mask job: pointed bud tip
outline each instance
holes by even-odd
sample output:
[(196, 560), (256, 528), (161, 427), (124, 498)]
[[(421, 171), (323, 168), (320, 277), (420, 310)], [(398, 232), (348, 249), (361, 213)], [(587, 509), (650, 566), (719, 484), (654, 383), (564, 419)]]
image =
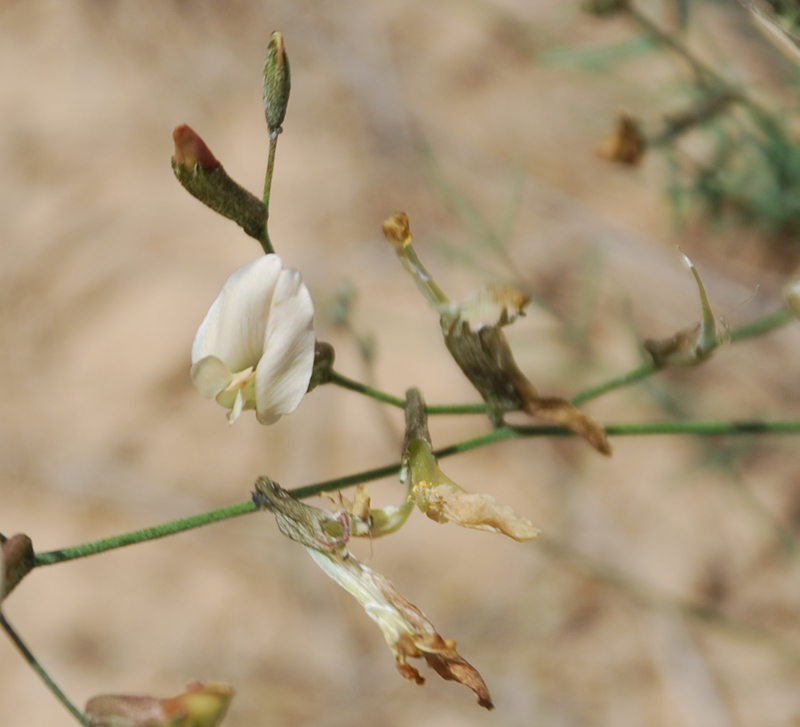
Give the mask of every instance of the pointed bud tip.
[(183, 167), (189, 171), (193, 171), (198, 165), (206, 171), (213, 171), (222, 166), (199, 135), (186, 124), (181, 124), (174, 129), (173, 136), (175, 151), (173, 159), (175, 165)]

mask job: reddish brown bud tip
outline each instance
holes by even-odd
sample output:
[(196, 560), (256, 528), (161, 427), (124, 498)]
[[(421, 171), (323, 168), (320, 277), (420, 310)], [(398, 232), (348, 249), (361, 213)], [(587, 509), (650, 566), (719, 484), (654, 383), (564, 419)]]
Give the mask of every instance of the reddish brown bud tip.
[(4, 577), (0, 577), (0, 601), (10, 593), (28, 572), (32, 570), (35, 564), (33, 547), (30, 538), (23, 534), (17, 534), (2, 542), (2, 565)]
[(176, 127), (173, 132), (173, 138), (175, 146), (174, 161), (177, 166), (182, 166), (188, 170), (194, 170), (198, 164), (206, 171), (213, 171), (221, 166), (219, 162), (202, 139), (186, 123)]

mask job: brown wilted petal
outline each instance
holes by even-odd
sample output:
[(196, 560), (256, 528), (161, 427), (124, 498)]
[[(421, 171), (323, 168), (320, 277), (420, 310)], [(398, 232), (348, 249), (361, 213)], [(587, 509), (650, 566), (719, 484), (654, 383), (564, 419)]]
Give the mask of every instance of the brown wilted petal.
[(410, 497), (429, 518), (440, 523), (451, 522), (469, 528), (504, 534), (518, 541), (529, 541), (541, 533), (528, 519), (517, 517), (510, 507), (499, 504), (496, 499), (487, 494), (475, 494), (467, 492), (441, 471), (428, 441), (416, 439), (407, 444), (404, 455), (410, 478), (411, 490)]
[(601, 143), (597, 150), (598, 156), (607, 160), (631, 166), (637, 165), (645, 154), (647, 143), (637, 120), (628, 114), (621, 113), (618, 117), (614, 132)]
[(392, 583), (383, 576), (360, 562), (350, 553), (328, 552), (308, 548), (308, 552), (326, 574), (352, 595), (362, 606), (367, 614), (380, 628), (386, 641), (394, 653), (398, 671), (405, 678), (420, 684), (425, 681), (417, 669), (407, 662), (412, 658), (423, 658), (443, 679), (456, 681), (470, 688), (476, 695), (481, 706), (492, 710), (493, 705), (489, 691), (479, 672), (458, 654), (455, 641), (442, 638), (428, 618), (412, 603), (399, 594)]
[(173, 132), (173, 139), (175, 146), (174, 161), (175, 165), (184, 167), (191, 172), (198, 164), (206, 171), (212, 171), (220, 167), (220, 163), (215, 157), (206, 144), (198, 134), (185, 123), (176, 127)]
[(89, 699), (83, 714), (91, 727), (215, 727), (222, 721), (234, 693), (233, 688), (226, 684), (196, 682), (187, 686), (187, 692), (172, 698), (162, 699), (150, 696), (116, 695), (103, 695)]
[(438, 522), (453, 522), (464, 527), (504, 534), (520, 542), (528, 541), (537, 537), (541, 532), (526, 518), (518, 517), (509, 506), (502, 505), (492, 496), (482, 493), (469, 493), (456, 485), (440, 484), (427, 491), (425, 498), (426, 502), (425, 513), (428, 517)]
[(257, 481), (254, 504), (275, 513), (281, 533), (304, 545), (311, 556), (323, 571), (356, 599), (371, 619), (377, 623), (394, 654), (399, 672), (406, 678), (422, 684), (425, 679), (408, 662), (408, 658), (424, 658), (443, 678), (460, 682), (474, 691), (481, 706), (491, 709), (493, 705), (486, 685), (478, 672), (457, 653), (455, 641), (443, 639), (420, 610), (399, 594), (388, 579), (359, 562), (347, 549), (346, 543), (350, 533), (348, 528), (345, 536), (333, 541), (328, 530), (329, 526), (346, 522), (347, 512), (331, 513), (298, 501), (268, 478), (261, 478)]
[(517, 366), (506, 337), (500, 326), (485, 326), (473, 332), (468, 324), (458, 319), (442, 316), (441, 320), (446, 346), (459, 366), (487, 403), (493, 420), (500, 424), (504, 412), (522, 410), (530, 415), (567, 428), (586, 439), (595, 449), (604, 454), (611, 455), (612, 449), (604, 429), (593, 419), (564, 399), (540, 396), (534, 387)]
[(122, 695), (102, 695), (89, 700), (84, 710), (84, 715), (91, 727), (160, 727), (164, 725), (170, 725), (170, 719), (166, 714), (160, 699), (155, 697)]

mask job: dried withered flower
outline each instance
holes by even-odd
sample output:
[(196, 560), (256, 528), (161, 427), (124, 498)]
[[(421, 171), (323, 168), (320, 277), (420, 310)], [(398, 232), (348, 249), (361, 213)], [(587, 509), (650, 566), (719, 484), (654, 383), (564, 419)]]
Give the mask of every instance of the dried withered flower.
[(349, 536), (349, 517), (346, 512), (331, 513), (295, 500), (284, 490), (267, 478), (259, 478), (253, 500), (258, 507), (275, 513), (281, 533), (305, 546), (311, 556), (324, 572), (352, 595), (361, 605), (369, 617), (376, 622), (395, 656), (397, 668), (402, 676), (419, 684), (425, 680), (407, 660), (421, 657), (444, 679), (456, 681), (468, 687), (477, 695), (479, 704), (488, 709), (494, 708), (488, 689), (479, 672), (458, 654), (455, 642), (441, 637), (432, 624), (418, 608), (398, 593), (390, 581), (355, 558), (346, 547)]

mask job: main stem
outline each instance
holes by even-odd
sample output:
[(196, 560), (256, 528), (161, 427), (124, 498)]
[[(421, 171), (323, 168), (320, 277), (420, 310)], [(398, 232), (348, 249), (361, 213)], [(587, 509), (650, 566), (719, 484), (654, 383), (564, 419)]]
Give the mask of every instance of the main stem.
[[(241, 503), (156, 526), (68, 548), (35, 554), (35, 568), (82, 558), (123, 547), (156, 539), (252, 512), (258, 508), (249, 500)], [(684, 434), (733, 436), (747, 434), (800, 434), (800, 420), (783, 421), (756, 421), (742, 422), (722, 421), (668, 422), (608, 425), (605, 431), (612, 436), (643, 436)], [(558, 426), (506, 427), (434, 451), (436, 458), (442, 458), (491, 445), (502, 441), (540, 437), (563, 437), (574, 436), (574, 432)], [(294, 498), (301, 499), (399, 474), (400, 464), (396, 463), (349, 476), (329, 480), (288, 491)]]
[(6, 619), (4, 615), (0, 611), (0, 626), (6, 633), (26, 661), (39, 676), (48, 688), (62, 704), (75, 718), (81, 724), (88, 727), (88, 723), (83, 715), (68, 698), (60, 688), (55, 683), (8, 621)]

